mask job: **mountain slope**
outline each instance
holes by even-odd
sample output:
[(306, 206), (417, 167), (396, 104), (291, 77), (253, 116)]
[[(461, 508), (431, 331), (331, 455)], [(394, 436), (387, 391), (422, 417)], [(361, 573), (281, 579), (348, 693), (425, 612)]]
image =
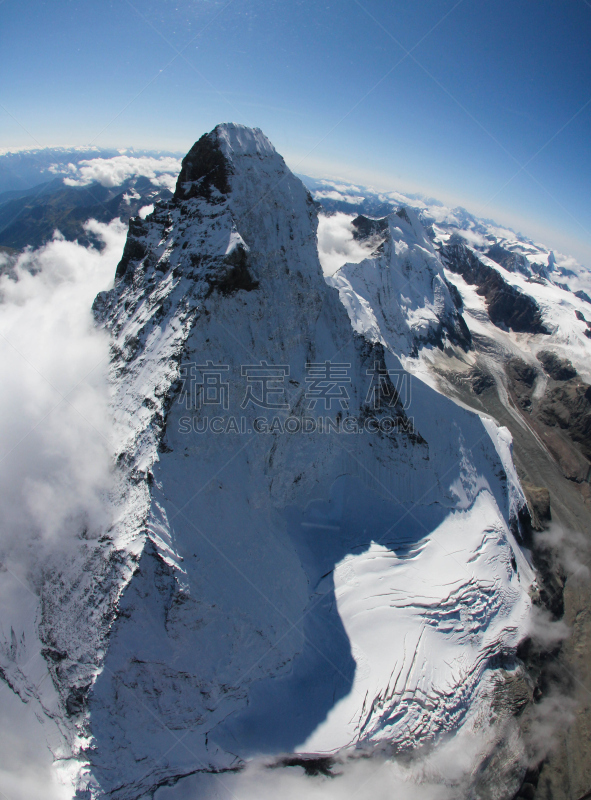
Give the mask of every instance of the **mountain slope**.
[(444, 275), (442, 265), (421, 223), (411, 210), (403, 208), (380, 221), (382, 229), (376, 229), (376, 222), (362, 215), (352, 222), (355, 238), (376, 247), (373, 256), (357, 264), (347, 264), (327, 281), (338, 289), (341, 300), (347, 309), (354, 329), (368, 338), (383, 341), (393, 352), (406, 355), (417, 354), (419, 348), (428, 344), (441, 346), (445, 338), (467, 349), (471, 343), (469, 331), (454, 301), (451, 288)]
[(57, 230), (66, 240), (76, 240), (87, 246), (94, 242), (84, 225), (90, 218), (102, 222), (110, 222), (116, 218), (126, 222), (142, 208), (151, 205), (156, 201), (169, 198), (172, 194), (167, 189), (153, 185), (147, 177), (134, 177), (115, 187), (108, 188), (96, 183), (82, 187), (65, 186), (60, 178), (21, 193), (16, 197), (5, 199), (0, 195), (0, 245), (16, 249), (22, 249), (27, 246), (38, 247), (50, 240)]

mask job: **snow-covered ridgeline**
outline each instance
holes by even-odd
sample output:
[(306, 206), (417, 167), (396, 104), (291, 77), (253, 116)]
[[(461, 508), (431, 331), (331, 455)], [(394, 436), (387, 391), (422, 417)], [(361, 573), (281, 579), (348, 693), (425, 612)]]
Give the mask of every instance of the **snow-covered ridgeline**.
[(380, 192), (368, 187), (330, 179), (319, 180), (306, 176), (300, 176), (315, 198), (330, 214), (337, 213), (352, 215), (361, 214), (374, 218), (382, 218), (401, 207), (413, 209), (437, 246), (447, 243), (451, 236), (459, 234), (473, 247), (479, 251), (493, 256), (498, 263), (528, 277), (544, 277), (569, 288), (572, 292), (589, 287), (589, 272), (571, 256), (555, 252), (546, 246), (493, 221), (476, 217), (462, 207), (450, 208), (431, 198), (426, 198), (415, 194), (406, 195), (396, 191)]
[[(445, 338), (464, 346), (469, 345), (469, 334), (460, 313), (454, 304), (441, 262), (416, 214), (411, 209), (403, 208), (383, 220), (381, 235), (376, 238), (377, 249), (372, 256), (356, 264), (346, 264), (326, 281), (338, 289), (341, 300), (347, 309), (354, 329), (371, 340), (380, 341), (393, 352), (405, 355), (416, 354), (421, 346), (428, 344), (441, 344)], [(371, 221), (361, 217), (357, 220), (357, 236), (363, 220), (371, 225)], [(371, 230), (364, 236), (371, 240)]]

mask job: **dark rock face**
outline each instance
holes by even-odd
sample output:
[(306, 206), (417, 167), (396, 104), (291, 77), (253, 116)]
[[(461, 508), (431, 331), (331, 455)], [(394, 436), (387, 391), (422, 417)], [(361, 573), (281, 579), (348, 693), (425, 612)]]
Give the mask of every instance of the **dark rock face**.
[[(460, 347), (467, 353), (472, 347), (472, 335), (461, 313), (456, 315), (447, 317), (443, 319), (436, 329), (432, 329), (427, 337), (423, 341), (441, 350), (445, 348), (447, 341)], [(416, 356), (418, 352), (418, 344), (412, 352)]]
[(305, 758), (301, 757), (289, 757), (281, 760), (275, 768), (280, 766), (293, 767), (300, 767), (304, 769), (306, 775), (313, 777), (320, 775), (331, 778), (336, 777), (331, 768), (335, 765), (335, 759), (330, 757)]
[(259, 287), (259, 282), (253, 278), (248, 268), (247, 251), (242, 247), (238, 247), (225, 258), (225, 262), (230, 267), (228, 271), (219, 278), (212, 278), (210, 285), (212, 290), (216, 290), (221, 294), (225, 296), (229, 296), (240, 290), (251, 291)]
[(526, 496), (531, 516), (531, 521), (533, 530), (538, 531), (543, 531), (551, 520), (550, 495), (548, 488), (536, 486), (526, 481), (522, 481), (522, 487)]
[(116, 271), (115, 280), (117, 281), (124, 277), (130, 262), (139, 260), (145, 256), (146, 252), (146, 246), (138, 239), (146, 233), (146, 229), (141, 218), (137, 217), (129, 220), (129, 230), (122, 257), (117, 267)]
[(396, 211), (396, 215), (401, 219), (408, 223), (408, 224), (412, 225), (412, 223), (407, 211), (406, 208), (402, 207)]
[(589, 466), (586, 460), (591, 460), (591, 387), (572, 375), (577, 374), (569, 361), (547, 351), (542, 351), (539, 356), (546, 371), (553, 380), (541, 400), (532, 407), (532, 395), (537, 374), (533, 367), (517, 357), (511, 359), (507, 364), (506, 372), (511, 392), (518, 405), (525, 411), (532, 414), (535, 420), (550, 428), (559, 429), (574, 443), (578, 446), (578, 466), (566, 468), (567, 461), (571, 461), (563, 451), (564, 447), (552, 432), (547, 432), (551, 437), (544, 436), (548, 445), (560, 462), (567, 477), (578, 481), (585, 480), (589, 470)]
[(579, 290), (575, 292), (575, 296), (580, 299), (591, 304), (591, 299), (587, 294), (587, 293), (582, 290)]
[(369, 239), (385, 235), (388, 229), (388, 222), (387, 218), (373, 219), (359, 214), (351, 223), (354, 230), (353, 235), (354, 239), (358, 241), (366, 241)]
[(591, 338), (591, 322), (586, 319), (583, 313), (578, 310), (575, 310), (575, 315), (578, 320), (584, 322), (588, 328), (584, 332), (587, 338)]
[(580, 446), (581, 451), (587, 459), (591, 459), (591, 387), (576, 378), (558, 384), (548, 390), (539, 406), (538, 413), (542, 422), (552, 427), (558, 427), (566, 431), (569, 437)]
[(498, 327), (508, 328), (516, 332), (549, 334), (549, 332), (543, 323), (540, 309), (534, 299), (507, 283), (498, 271), (479, 260), (470, 249), (463, 244), (459, 238), (452, 237), (447, 245), (442, 247), (440, 253), (447, 267), (452, 271), (461, 275), (469, 284), (478, 286), (478, 294), (484, 296), (491, 321)]
[(452, 282), (445, 280), (446, 286), (447, 286), (455, 306), (458, 311), (463, 311), (464, 306), (462, 298), (460, 293), (456, 286)]
[(228, 180), (229, 163), (224, 156), (219, 146), (216, 130), (208, 134), (204, 134), (193, 146), (183, 160), (174, 195), (175, 199), (184, 200), (197, 196), (205, 197), (209, 201), (212, 197), (212, 187), (223, 195), (230, 191)]
[(537, 355), (538, 359), (542, 364), (545, 372), (553, 379), (559, 381), (565, 381), (577, 376), (577, 372), (570, 361), (562, 358), (550, 351), (542, 351)]
[(67, 712), (70, 716), (74, 716), (85, 710), (87, 699), (87, 697), (91, 684), (80, 687), (76, 687), (71, 690), (65, 702)]
[(524, 274), (529, 274), (528, 263), (526, 258), (522, 255), (514, 253), (510, 251), (498, 244), (496, 244), (485, 253), (489, 258), (505, 268), (512, 272), (518, 271)]
[(486, 390), (495, 386), (495, 381), (492, 375), (477, 367), (471, 371), (469, 380), (472, 390), (476, 395), (480, 395)]
[(454, 322), (453, 327), (451, 324), (447, 326), (447, 331), (450, 341), (460, 346), (466, 351), (472, 348), (472, 335), (463, 317), (460, 312)]
[(531, 410), (531, 401), (536, 375), (535, 369), (518, 357), (514, 357), (508, 362), (506, 370), (510, 388), (522, 409), (527, 410)]

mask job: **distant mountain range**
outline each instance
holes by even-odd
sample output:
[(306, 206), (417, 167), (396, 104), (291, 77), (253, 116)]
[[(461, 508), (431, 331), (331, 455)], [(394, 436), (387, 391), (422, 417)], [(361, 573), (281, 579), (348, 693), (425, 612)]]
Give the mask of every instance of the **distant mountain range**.
[[(92, 238), (84, 228), (84, 223), (92, 218), (105, 223), (117, 217), (125, 222), (142, 208), (160, 200), (170, 198), (172, 193), (163, 183), (162, 175), (170, 176), (169, 186), (173, 185), (180, 163), (175, 154), (156, 151), (121, 151), (97, 149), (53, 149), (7, 153), (0, 156), (0, 246), (17, 250), (28, 246), (37, 247), (51, 239), (56, 229), (68, 240), (77, 240), (82, 244), (89, 244)], [(99, 167), (98, 180), (93, 174), (89, 179), (84, 172)]]
[(29, 190), (43, 183), (51, 181), (60, 171), (66, 172), (70, 164), (77, 165), (82, 161), (97, 159), (111, 159), (124, 154), (133, 157), (178, 157), (182, 154), (165, 151), (142, 150), (138, 151), (132, 149), (120, 150), (95, 147), (82, 147), (68, 148), (50, 148), (19, 150), (0, 150), (0, 196), (7, 192)]

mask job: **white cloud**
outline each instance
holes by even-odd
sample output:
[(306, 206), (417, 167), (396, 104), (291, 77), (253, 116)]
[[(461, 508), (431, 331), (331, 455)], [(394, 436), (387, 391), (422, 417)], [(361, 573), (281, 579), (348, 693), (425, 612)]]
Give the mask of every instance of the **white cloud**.
[(490, 233), (500, 239), (505, 240), (509, 242), (513, 242), (517, 241), (517, 237), (514, 231), (510, 229), (497, 226), (489, 226), (488, 229)]
[(335, 190), (324, 190), (314, 192), (314, 198), (318, 201), (325, 199), (329, 199), (344, 202), (351, 204), (358, 204), (364, 201), (364, 196), (357, 196), (347, 195)]
[(331, 216), (320, 215), (318, 229), (318, 245), (319, 257), (325, 276), (333, 275), (342, 266), (346, 263), (358, 263), (371, 255), (372, 249), (370, 245), (364, 245), (355, 240), (353, 236), (353, 229), (351, 223), (355, 216), (339, 212)]
[[(25, 706), (4, 682), (0, 682), (0, 790), (15, 800), (64, 800), (72, 795), (56, 781), (46, 737), (54, 726), (49, 719), (35, 716), (41, 710), (31, 694), (40, 691), (47, 700), (53, 690), (36, 637), (39, 610), (36, 590), (42, 571), (54, 569), (73, 557), (82, 532), (91, 540), (97, 538), (112, 522), (107, 496), (112, 474), (111, 422), (107, 376), (109, 341), (94, 325), (90, 307), (97, 292), (109, 287), (124, 244), (126, 227), (117, 220), (108, 225), (90, 221), (86, 227), (104, 243), (102, 251), (66, 241), (59, 235), (41, 249), (20, 254), (14, 266), (0, 257), (0, 267), (10, 268), (0, 279), (0, 506), (3, 515), (0, 530), (0, 652), (3, 666), (17, 683), (30, 699)], [(10, 655), (11, 638), (18, 643), (15, 656)]]
[(526, 710), (526, 718), (523, 723), (525, 744), (530, 765), (536, 766), (559, 746), (567, 729), (571, 726), (575, 718), (576, 703), (574, 699), (552, 687), (549, 692), (539, 703), (533, 704)]
[(89, 146), (84, 145), (80, 146), (76, 146), (66, 147), (68, 146), (45, 148), (31, 148), (27, 146), (18, 147), (0, 148), (0, 156), (19, 153), (34, 154), (42, 154), (47, 151), (68, 153), (73, 151), (84, 152), (94, 151), (99, 152), (100, 148), (97, 146)]
[(483, 247), (487, 245), (488, 241), (485, 236), (475, 231), (468, 229), (458, 230), (458, 234), (470, 244), (476, 247)]
[(2, 692), (0, 706), (0, 795), (15, 800), (71, 800), (72, 790), (66, 785), (62, 784), (54, 768), (52, 755), (46, 744), (44, 726), (56, 727), (49, 719), (42, 727), (35, 715), (32, 704), (25, 705), (17, 696), (4, 687)]
[(584, 580), (589, 580), (590, 572), (588, 565), (590, 544), (585, 536), (579, 532), (568, 529), (553, 521), (546, 531), (535, 534), (536, 546), (549, 550), (553, 562), (559, 564), (571, 579)]
[(335, 182), (335, 181), (323, 179), (319, 181), (320, 184), (331, 187), (336, 190), (340, 192), (355, 192), (359, 193), (361, 190), (358, 186), (351, 184)]
[(454, 212), (455, 210), (448, 207), (434, 205), (436, 206), (428, 206), (428, 213), (434, 220), (437, 223), (457, 224), (458, 220)]
[(119, 186), (132, 176), (146, 176), (153, 184), (174, 191), (178, 174), (181, 168), (181, 160), (173, 157), (162, 157), (158, 158), (146, 156), (137, 157), (124, 155), (120, 155), (112, 158), (99, 158), (81, 161), (77, 164), (70, 163), (65, 167), (58, 165), (54, 165), (49, 169), (55, 174), (65, 174), (64, 183), (70, 186), (86, 186), (96, 181), (105, 187), (114, 187)]
[(456, 734), (438, 743), (434, 748), (407, 754), (400, 758), (387, 758), (376, 752), (371, 758), (357, 757), (343, 763), (336, 762), (331, 769), (332, 777), (322, 775), (308, 776), (300, 766), (288, 767), (270, 766), (261, 759), (252, 760), (243, 771), (221, 775), (199, 775), (182, 780), (174, 787), (161, 789), (155, 793), (155, 800), (186, 800), (197, 797), (207, 800), (339, 800), (393, 800), (461, 800), (480, 795), (474, 788), (474, 770), (492, 751), (504, 735), (516, 739), (515, 726), (492, 726), (468, 724)]
[(581, 270), (582, 268), (579, 262), (572, 256), (565, 255), (557, 251), (554, 251), (554, 255), (556, 263), (558, 267), (570, 270), (577, 272)]
[(0, 547), (5, 548), (7, 538), (19, 536), (63, 537), (69, 528), (78, 529), (81, 517), (89, 515), (101, 505), (98, 495), (103, 487), (109, 459), (108, 439), (106, 366), (108, 361), (108, 339), (94, 327), (91, 311), (92, 302), (98, 291), (107, 287), (112, 279), (125, 239), (125, 227), (118, 220), (107, 225), (91, 221), (85, 227), (103, 241), (105, 249), (86, 248), (57, 236), (43, 248), (21, 254), (14, 268), (15, 280), (7, 274), (0, 279), (0, 379), (3, 389), (0, 399), (0, 500), (4, 523)]
[(132, 190), (128, 193), (123, 194), (123, 199), (128, 206), (130, 205), (132, 200), (134, 200), (138, 199), (142, 196), (134, 190), (136, 189), (130, 189)]
[(336, 777), (307, 777), (302, 768), (264, 769), (261, 765), (253, 764), (243, 773), (224, 782), (229, 792), (211, 796), (227, 799), (232, 797), (236, 800), (276, 800), (279, 796), (285, 800), (355, 800), (369, 796), (374, 800), (389, 800), (394, 797), (402, 800), (457, 800), (457, 793), (443, 785), (429, 782), (414, 783), (412, 773), (396, 762), (383, 759), (370, 760), (359, 760), (341, 769), (335, 768)]
[(396, 191), (386, 193), (386, 195), (380, 195), (380, 199), (393, 201), (402, 205), (409, 206), (420, 209), (426, 209), (427, 205), (419, 199), (409, 197)]
[(548, 611), (537, 606), (532, 606), (532, 610), (528, 622), (528, 633), (535, 643), (544, 649), (552, 649), (561, 642), (567, 639), (571, 632), (567, 625), (563, 619), (554, 620)]
[(154, 204), (150, 204), (140, 208), (138, 212), (138, 215), (143, 219), (154, 211)]

